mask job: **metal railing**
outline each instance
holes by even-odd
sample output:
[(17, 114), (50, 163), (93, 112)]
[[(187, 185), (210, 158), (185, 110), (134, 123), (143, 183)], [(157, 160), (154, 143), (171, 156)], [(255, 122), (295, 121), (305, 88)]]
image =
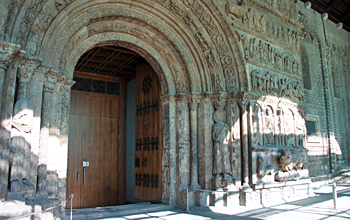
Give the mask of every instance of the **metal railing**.
[(13, 220), (22, 218), (30, 216), (44, 212), (48, 211), (61, 206), (65, 204), (69, 201), (71, 201), (70, 212), (70, 220), (72, 220), (72, 212), (73, 200), (74, 194), (72, 193), (69, 198), (65, 201), (55, 206), (50, 207), (46, 209), (39, 211), (28, 214), (27, 214), (20, 216), (14, 217), (7, 220)]
[[(247, 191), (219, 191), (203, 189), (198, 189), (192, 188), (189, 186), (187, 186), (183, 188), (186, 190), (187, 198), (187, 213), (189, 213), (189, 191), (197, 192), (196, 191), (215, 193), (214, 194), (218, 193), (233, 194), (253, 193), (262, 193), (260, 194), (267, 193), (272, 193), (270, 192), (262, 191), (263, 189), (282, 188), (282, 190), (287, 186), (278, 186), (274, 187), (264, 188), (259, 189), (259, 191), (255, 190)], [(327, 184), (320, 186), (322, 187), (314, 187), (310, 188), (310, 183), (307, 185), (309, 185), (308, 190), (310, 193), (310, 189), (319, 189), (326, 186), (332, 185), (333, 201), (334, 209), (337, 209), (337, 184), (335, 181), (332, 183)], [(350, 187), (350, 184), (338, 184), (338, 186)], [(295, 191), (294, 188), (293, 191)], [(304, 190), (306, 189), (301, 189)]]

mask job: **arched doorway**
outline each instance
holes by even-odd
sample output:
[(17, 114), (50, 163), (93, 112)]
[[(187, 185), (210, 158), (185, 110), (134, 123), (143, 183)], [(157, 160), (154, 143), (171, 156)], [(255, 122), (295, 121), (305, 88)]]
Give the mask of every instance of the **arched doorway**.
[(160, 85), (156, 74), (146, 60), (137, 53), (119, 46), (104, 45), (94, 47), (82, 55), (75, 68), (74, 77), (76, 84), (72, 88), (71, 101), (68, 158), (67, 195), (75, 194), (73, 208), (82, 208), (117, 205), (138, 201), (144, 201), (161, 202), (161, 164), (161, 118)]

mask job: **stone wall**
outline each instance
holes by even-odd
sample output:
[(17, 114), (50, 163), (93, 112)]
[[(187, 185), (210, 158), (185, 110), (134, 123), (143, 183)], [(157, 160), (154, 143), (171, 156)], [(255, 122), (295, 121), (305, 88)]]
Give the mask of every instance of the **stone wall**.
[[(350, 115), (347, 110), (350, 104), (347, 88), (350, 83), (349, 33), (335, 28), (335, 23), (321, 20), (321, 15), (304, 7), (303, 3), (287, 0), (274, 1), (242, 0), (219, 1), (199, 0), (174, 1), (170, 0), (138, 1), (121, 0), (113, 2), (78, 1), (28, 0), (17, 1), (5, 0), (0, 15), (0, 55), (1, 161), (0, 180), (2, 201), (27, 199), (32, 204), (53, 204), (66, 198), (66, 190), (70, 89), (75, 65), (82, 54), (92, 47), (106, 45), (117, 45), (137, 52), (153, 67), (160, 81), (162, 92), (162, 133), (163, 137), (162, 176), (162, 202), (183, 209), (188, 201), (192, 205), (246, 205), (263, 202), (256, 193), (250, 194), (251, 190), (266, 190), (266, 188), (304, 186), (310, 183), (309, 175), (314, 179), (328, 178), (338, 165), (350, 161), (350, 132), (349, 123)], [(208, 193), (193, 192), (187, 198), (184, 188), (189, 186), (194, 189), (214, 190), (218, 192), (213, 196)], [(221, 194), (228, 190), (239, 190), (245, 193), (240, 196)], [(313, 125), (315, 132), (307, 136), (306, 121)], [(282, 192), (278, 198), (284, 199)], [(80, 13), (88, 10), (92, 13)]]
[[(305, 9), (304, 4), (299, 1), (299, 17), (300, 21), (304, 26), (300, 35), (301, 59), (309, 64), (303, 65), (305, 100), (310, 109), (305, 120), (314, 121), (316, 126), (316, 133), (308, 137), (307, 147), (309, 150), (309, 165), (310, 175), (316, 178), (335, 170), (338, 165), (349, 161), (349, 150), (348, 145), (350, 140), (349, 133), (349, 114), (343, 114), (348, 110), (349, 99), (347, 86), (349, 82), (349, 51), (350, 37), (349, 33), (342, 29), (337, 29), (336, 24), (328, 20), (323, 20), (321, 15), (311, 10)], [(329, 151), (331, 154), (332, 163), (329, 162)], [(305, 83), (305, 77), (309, 83)], [(301, 53), (304, 49), (304, 54)]]

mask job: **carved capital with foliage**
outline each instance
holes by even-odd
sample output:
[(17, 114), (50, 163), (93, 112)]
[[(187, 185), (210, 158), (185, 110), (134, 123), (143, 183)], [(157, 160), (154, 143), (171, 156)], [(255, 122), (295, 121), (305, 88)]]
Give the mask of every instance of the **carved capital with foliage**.
[(40, 64), (42, 60), (38, 60), (25, 58), (23, 59), (22, 59), (18, 68), (18, 71), (17, 76), (20, 82), (26, 83), (30, 81), (30, 79), (34, 72)]
[(56, 83), (59, 76), (60, 75), (58, 71), (50, 70), (52, 71), (49, 71), (45, 73), (44, 88), (44, 92), (52, 92), (55, 86), (55, 82)]
[(1, 41), (0, 42), (0, 68), (7, 69), (7, 67), (12, 57), (20, 50), (20, 46), (18, 45), (13, 44)]
[(241, 108), (242, 110), (246, 110), (248, 106), (250, 103), (249, 99), (245, 97), (241, 97), (237, 102)]
[(189, 102), (189, 106), (191, 110), (197, 110), (198, 108), (198, 104), (200, 103), (200, 99), (198, 98), (190, 98), (188, 104)]

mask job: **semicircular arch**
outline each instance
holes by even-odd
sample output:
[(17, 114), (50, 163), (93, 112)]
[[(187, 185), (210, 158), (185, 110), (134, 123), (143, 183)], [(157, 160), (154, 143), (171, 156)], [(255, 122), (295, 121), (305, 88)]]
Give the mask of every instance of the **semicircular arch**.
[(66, 54), (68, 62), (67, 62), (63, 71), (67, 76), (72, 77), (76, 64), (82, 55), (87, 51), (92, 48), (97, 46), (108, 45), (115, 45), (129, 49), (134, 51), (141, 55), (146, 61), (150, 64), (157, 74), (160, 82), (163, 95), (168, 94), (175, 94), (176, 90), (174, 80), (172, 77), (171, 71), (165, 60), (161, 57), (157, 50), (156, 50), (150, 45), (133, 36), (122, 33), (110, 32), (106, 33), (102, 33), (96, 34), (86, 39), (78, 44), (73, 50), (69, 51), (70, 53)]

